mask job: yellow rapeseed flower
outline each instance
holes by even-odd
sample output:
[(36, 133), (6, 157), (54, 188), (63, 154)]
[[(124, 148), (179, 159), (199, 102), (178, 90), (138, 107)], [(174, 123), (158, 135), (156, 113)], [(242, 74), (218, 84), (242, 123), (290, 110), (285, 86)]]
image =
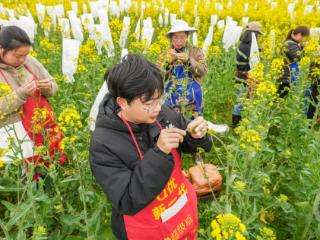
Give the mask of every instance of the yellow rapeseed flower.
[(263, 227), (259, 229), (260, 234), (257, 236), (257, 240), (276, 240), (276, 236), (272, 229), (271, 229), (267, 227)]
[(246, 239), (243, 234), (246, 230), (246, 228), (239, 218), (234, 215), (230, 213), (226, 213), (228, 214), (220, 214), (212, 221), (211, 225), (212, 229), (211, 236), (215, 239), (234, 239), (234, 237), (237, 239), (241, 240), (245, 240)]
[(242, 181), (238, 180), (239, 181), (235, 181), (234, 184), (234, 188), (240, 192), (244, 192), (246, 189), (246, 183)]
[(62, 132), (66, 133), (68, 129), (72, 130), (72, 132), (76, 132), (79, 128), (82, 128), (82, 125), (80, 116), (75, 107), (76, 106), (71, 105), (71, 106), (64, 108), (64, 109), (60, 114), (58, 118), (59, 125)]

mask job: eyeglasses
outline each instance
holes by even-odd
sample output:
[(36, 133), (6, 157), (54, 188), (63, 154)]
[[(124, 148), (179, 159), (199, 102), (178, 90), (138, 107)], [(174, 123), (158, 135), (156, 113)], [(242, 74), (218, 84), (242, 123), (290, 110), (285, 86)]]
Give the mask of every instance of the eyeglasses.
[(173, 35), (172, 40), (177, 41), (179, 40), (182, 41), (186, 40), (188, 38), (185, 36), (174, 36)]
[(142, 104), (144, 105), (143, 109), (149, 114), (155, 111), (156, 108), (159, 104), (160, 108), (162, 106), (164, 102), (163, 98), (159, 98), (161, 99), (155, 100), (151, 103), (146, 104)]

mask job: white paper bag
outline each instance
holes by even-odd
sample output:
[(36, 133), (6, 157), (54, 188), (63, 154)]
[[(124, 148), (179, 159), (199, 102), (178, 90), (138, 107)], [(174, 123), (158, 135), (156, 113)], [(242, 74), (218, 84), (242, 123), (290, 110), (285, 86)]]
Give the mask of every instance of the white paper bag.
[(73, 11), (75, 12), (76, 16), (78, 16), (78, 12), (79, 14), (78, 9), (78, 3), (76, 2), (71, 2), (71, 6)]
[(163, 26), (163, 22), (164, 24), (162, 15), (160, 12), (158, 19), (159, 26), (162, 28)]
[(33, 20), (28, 17), (24, 16), (20, 16), (18, 21), (17, 21), (13, 24), (15, 25), (25, 30), (25, 31), (29, 37), (32, 43), (34, 40), (34, 39), (36, 31), (36, 26), (33, 21)]
[(98, 12), (98, 16), (99, 18), (100, 24), (105, 25), (109, 25), (108, 16), (108, 9), (104, 8), (102, 10), (101, 8)]
[(94, 24), (93, 14), (87, 13), (86, 14), (82, 14), (80, 17), (81, 21), (82, 24), (84, 29), (88, 31), (86, 32), (89, 32), (89, 34), (94, 30), (92, 29)]
[(87, 13), (88, 12), (87, 7), (87, 6), (84, 2), (82, 6), (83, 6), (83, 14)]
[(154, 28), (152, 26), (152, 21), (151, 17), (149, 17), (143, 21), (143, 26), (141, 40), (146, 40), (147, 44), (145, 49), (147, 49), (150, 45), (152, 41), (152, 39), (154, 32)]
[(45, 7), (44, 5), (39, 3), (40, 4), (36, 4), (36, 8), (37, 16), (39, 22), (41, 26), (43, 26), (45, 15)]
[(99, 55), (102, 54), (102, 48), (104, 45), (107, 52), (108, 57), (112, 57), (114, 54), (114, 45), (112, 39), (112, 37), (109, 26), (107, 25), (99, 24), (95, 24), (94, 27), (94, 33), (95, 31), (94, 38), (97, 49)]
[(249, 4), (250, 3), (245, 3), (244, 6), (244, 12), (247, 13), (248, 12)]
[(57, 18), (63, 18), (65, 17), (64, 6), (61, 4), (54, 6), (54, 8), (55, 14)]
[(58, 21), (59, 27), (60, 25), (61, 33), (63, 38), (70, 38), (70, 26), (69, 19), (65, 18), (59, 18)]
[(165, 8), (165, 12), (164, 25), (167, 26), (168, 25), (169, 17), (169, 12), (168, 8)]
[(224, 28), (225, 22), (224, 24), (224, 20), (219, 20), (221, 21), (218, 21), (217, 25), (218, 29), (220, 29)]
[(118, 6), (117, 2), (113, 1), (111, 1), (110, 4), (110, 12), (111, 16), (114, 16), (118, 18), (120, 17), (120, 8)]
[(53, 6), (46, 6), (46, 10), (51, 20), (51, 24), (52, 24), (54, 30), (56, 30), (56, 18), (55, 7)]
[(176, 14), (170, 14), (170, 25), (173, 26), (176, 20)]
[(239, 26), (226, 26), (224, 33), (223, 38), (222, 40), (224, 49), (227, 50), (231, 47), (234, 47), (237, 42), (238, 42), (241, 35), (242, 31), (243, 28)]
[(218, 20), (218, 16), (216, 15), (211, 15), (211, 25), (214, 26), (216, 25)]
[(313, 8), (313, 5), (307, 5), (306, 7), (305, 5), (304, 14), (305, 15), (306, 15), (312, 12)]
[(130, 17), (124, 17), (123, 22), (123, 27), (120, 35), (119, 44), (121, 49), (124, 48), (125, 48), (125, 46), (130, 30)]
[(202, 47), (204, 55), (206, 56), (208, 51), (208, 47), (211, 46), (213, 39), (213, 28), (215, 27), (211, 26), (210, 25), (208, 32), (208, 33), (203, 43), (203, 46)]
[(73, 37), (81, 42), (83, 42), (84, 38), (84, 37), (83, 33), (80, 19), (76, 17), (70, 17), (69, 20), (70, 20), (71, 28), (73, 35)]
[[(8, 149), (9, 149), (9, 153), (8, 151), (5, 156), (2, 157), (3, 159), (6, 163), (11, 162), (13, 157), (16, 155), (22, 159), (26, 159), (30, 157), (34, 156), (34, 144), (33, 142), (28, 135), (23, 126), (21, 121), (18, 122), (13, 124), (9, 125), (0, 129), (0, 144), (1, 148)], [(14, 139), (14, 143), (13, 143), (15, 147), (10, 149), (10, 145), (9, 138), (10, 138)], [(20, 153), (14, 152), (18, 149), (23, 151)], [(20, 144), (19, 142), (21, 142), (21, 146)]]
[(252, 36), (252, 40), (251, 44), (250, 53), (249, 61), (250, 69), (253, 69), (256, 64), (260, 62), (259, 48), (258, 45), (257, 40), (255, 35), (256, 34), (252, 32), (251, 34)]
[(77, 67), (79, 55), (80, 41), (79, 41), (75, 39), (68, 39), (64, 38), (63, 41), (63, 45), (62, 64), (62, 70), (63, 74), (67, 77), (67, 81), (70, 82), (74, 82), (75, 80), (73, 76), (77, 69)]
[(99, 106), (105, 96), (108, 92), (108, 90), (107, 85), (105, 80), (101, 88), (100, 89), (98, 94), (91, 109), (89, 116), (89, 127), (91, 131), (94, 131), (95, 127), (96, 119), (98, 115), (99, 110)]
[(197, 33), (195, 33), (197, 32), (193, 33), (192, 38), (192, 42), (194, 46), (198, 46), (198, 42)]
[(318, 28), (310, 28), (310, 37), (313, 38), (315, 37), (318, 38), (320, 37), (320, 27), (316, 27)]
[(129, 54), (129, 52), (127, 48), (123, 48), (125, 49), (122, 49), (121, 54), (120, 60), (121, 59)]
[(245, 27), (248, 25), (249, 21), (249, 17), (243, 17), (242, 20), (242, 26)]
[(77, 16), (76, 12), (75, 12), (72, 10), (68, 11), (67, 14), (69, 19), (72, 18), (77, 18)]
[(99, 16), (99, 10), (103, 8), (102, 3), (98, 1), (94, 1), (96, 2), (89, 2), (89, 7), (90, 5), (91, 12), (94, 18), (98, 18)]

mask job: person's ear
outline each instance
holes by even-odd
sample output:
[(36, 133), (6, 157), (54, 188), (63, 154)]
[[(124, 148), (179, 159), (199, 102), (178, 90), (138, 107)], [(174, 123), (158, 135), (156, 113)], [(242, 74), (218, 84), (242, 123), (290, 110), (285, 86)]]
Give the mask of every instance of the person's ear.
[(128, 107), (128, 103), (126, 99), (121, 97), (117, 97), (116, 100), (117, 105), (122, 109), (120, 110), (124, 110)]

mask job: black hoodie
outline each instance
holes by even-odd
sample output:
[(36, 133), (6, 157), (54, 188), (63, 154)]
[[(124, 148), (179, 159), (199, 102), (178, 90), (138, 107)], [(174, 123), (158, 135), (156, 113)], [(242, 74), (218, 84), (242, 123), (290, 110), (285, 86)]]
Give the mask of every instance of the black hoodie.
[[(140, 160), (138, 152), (129, 132), (126, 126), (118, 116), (119, 108), (108, 93), (100, 105), (95, 130), (92, 135), (90, 146), (90, 162), (93, 174), (107, 197), (111, 202), (113, 207), (112, 216), (112, 229), (117, 239), (127, 239), (123, 218), (122, 214), (134, 215), (152, 202), (163, 189), (169, 179), (174, 166), (173, 157), (153, 148), (159, 135), (160, 131), (156, 124), (142, 124), (138, 125), (130, 123), (133, 131), (143, 155), (143, 160)], [(164, 128), (171, 123), (176, 127), (182, 129), (186, 129), (187, 123), (184, 117), (167, 106), (163, 106), (157, 119)], [(196, 151), (197, 147), (201, 147), (207, 151), (211, 151), (212, 143), (209, 136), (195, 140), (188, 134), (178, 150), (180, 152), (187, 152), (191, 153)]]

